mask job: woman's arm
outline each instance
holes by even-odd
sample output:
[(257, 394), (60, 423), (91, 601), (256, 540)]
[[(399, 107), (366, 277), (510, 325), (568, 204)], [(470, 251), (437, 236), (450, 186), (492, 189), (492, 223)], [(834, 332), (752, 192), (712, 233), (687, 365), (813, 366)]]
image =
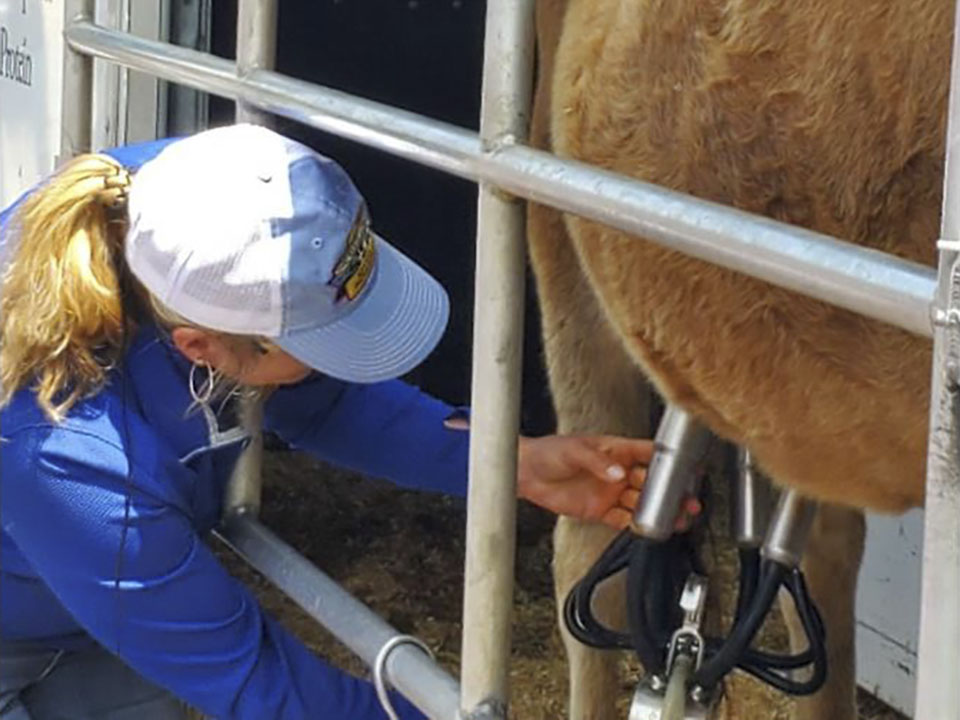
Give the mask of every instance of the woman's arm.
[[(391, 480), (403, 486), (463, 495), (466, 491), (469, 442), (468, 424), (462, 419), (448, 423), (450, 418), (465, 413), (398, 380), (368, 385), (354, 384), (316, 375), (303, 383), (278, 389), (267, 402), (265, 425), (293, 446), (312, 453), (339, 466)], [(597, 435), (555, 436), (519, 439), (517, 485), (518, 495), (551, 511), (620, 528), (627, 527), (654, 448), (650, 440)], [(677, 528), (687, 528), (700, 506), (692, 497), (683, 507)]]
[(354, 384), (316, 375), (303, 382), (278, 389), (268, 399), (265, 410), (265, 427), (276, 433), (293, 447), (307, 451), (336, 465), (371, 476), (385, 478), (405, 487), (462, 495), (466, 493), (469, 433), (445, 427), (444, 421), (457, 412), (455, 408), (399, 380), (370, 384)]

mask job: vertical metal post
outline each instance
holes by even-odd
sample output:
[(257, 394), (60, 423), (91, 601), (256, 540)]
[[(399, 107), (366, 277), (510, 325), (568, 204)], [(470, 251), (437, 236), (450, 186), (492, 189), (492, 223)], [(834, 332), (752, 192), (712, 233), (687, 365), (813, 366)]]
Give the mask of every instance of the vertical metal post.
[[(275, 61), (277, 22), (277, 0), (240, 0), (238, 8), (237, 46), (237, 72), (241, 78), (256, 69), (273, 69)], [(263, 445), (262, 429), (263, 417), (263, 403), (257, 399), (243, 399), (241, 410), (242, 421), (251, 438), (250, 443), (238, 461), (227, 489), (226, 504), (227, 512), (243, 511), (257, 513), (260, 506)], [(269, 115), (249, 106), (242, 102), (237, 102), (236, 121), (240, 123), (268, 124)]]
[[(59, 161), (63, 161), (77, 154), (90, 151), (92, 139), (93, 58), (73, 50), (68, 43), (64, 41), (62, 108), (61, 113), (62, 119)], [(79, 20), (93, 20), (96, 0), (65, 0), (65, 29), (72, 22)]]
[(960, 198), (960, 32), (960, 16), (956, 16), (946, 144), (946, 155), (939, 264), (939, 282), (935, 301), (932, 387), (924, 528), (923, 564), (919, 642), (916, 717), (933, 720), (960, 720), (960, 628), (960, 458), (958, 414), (960, 409), (958, 359), (960, 355)]
[[(465, 718), (506, 718), (515, 541), (517, 440), (518, 436), (525, 270), (523, 203), (482, 182), (479, 190), (473, 370), (471, 436), (461, 684), (461, 705)], [(485, 151), (524, 140), (528, 130), (533, 58), (533, 0), (487, 0), (481, 129), (481, 138)]]
[[(239, 0), (238, 12), (236, 62), (238, 75), (242, 77), (258, 69), (273, 69), (275, 64), (278, 8), (276, 0)], [(237, 102), (236, 122), (243, 123), (269, 124), (268, 119), (269, 115), (242, 102)]]
[[(212, 45), (212, 0), (175, 0), (171, 5), (170, 41), (174, 44), (204, 51), (209, 53)], [(208, 97), (205, 93), (174, 83), (167, 84), (167, 132), (172, 135), (186, 135), (208, 126)]]

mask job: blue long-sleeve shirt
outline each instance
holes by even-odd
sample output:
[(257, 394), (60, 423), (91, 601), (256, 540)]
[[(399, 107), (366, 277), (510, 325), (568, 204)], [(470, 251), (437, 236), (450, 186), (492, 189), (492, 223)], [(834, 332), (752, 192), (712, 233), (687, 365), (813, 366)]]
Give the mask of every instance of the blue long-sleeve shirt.
[[(347, 718), (354, 720), (384, 717), (370, 685), (327, 666), (262, 610), (248, 589), (228, 575), (201, 539), (219, 520), (226, 481), (247, 439), (228, 413), (188, 412), (192, 403), (187, 384), (188, 363), (149, 325), (139, 331), (123, 362), (100, 393), (77, 404), (62, 423), (54, 424), (42, 414), (30, 389), (20, 390), (0, 413), (0, 526), (0, 643), (28, 642), (54, 648), (76, 648), (95, 641), (117, 654), (134, 669), (209, 715), (221, 718)], [(266, 403), (265, 426), (291, 444), (328, 461), (408, 486), (460, 494), (465, 493), (468, 434), (443, 427), (453, 408), (399, 381), (358, 386), (315, 375), (302, 383), (277, 390)], [(415, 711), (404, 703), (404, 717), (416, 717)]]
[[(124, 369), (113, 374), (107, 389), (76, 406), (62, 424), (52, 424), (42, 415), (30, 390), (21, 390), (0, 414), (2, 486), (0, 493), (0, 642), (30, 641), (54, 648), (75, 648), (93, 639), (111, 650), (144, 675), (209, 714), (221, 718), (382, 717), (368, 685), (330, 669), (261, 610), (248, 590), (228, 575), (200, 538), (218, 522), (226, 480), (246, 440), (236, 428), (223, 428), (199, 411), (183, 417), (192, 402), (186, 385), (186, 368), (150, 327), (136, 338)], [(460, 494), (465, 491), (467, 433), (444, 429), (442, 420), (454, 410), (399, 381), (363, 386), (317, 377), (276, 392), (266, 404), (266, 426), (294, 445), (330, 461), (407, 485)]]

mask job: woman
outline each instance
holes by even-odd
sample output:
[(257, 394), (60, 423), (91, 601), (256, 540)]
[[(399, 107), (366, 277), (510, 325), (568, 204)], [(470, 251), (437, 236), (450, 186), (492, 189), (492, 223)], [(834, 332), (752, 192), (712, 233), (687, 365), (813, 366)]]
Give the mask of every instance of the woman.
[[(466, 481), (467, 433), (454, 428), (456, 410), (397, 380), (429, 354), (444, 330), (448, 312), (446, 294), (432, 278), (371, 231), (364, 201), (346, 174), (332, 161), (264, 128), (236, 126), (76, 159), (0, 217), (8, 266), (4, 275), (0, 353), (2, 420), (2, 578), (0, 600), (0, 717), (182, 718), (181, 700), (217, 718), (383, 718), (370, 684), (326, 666), (258, 607), (250, 592), (226, 573), (200, 539), (220, 517), (225, 482), (247, 439), (237, 422), (235, 397), (243, 392), (265, 395), (265, 426), (290, 444), (337, 464), (412, 487), (463, 494)], [(606, 437), (553, 437), (519, 440), (519, 495), (557, 512), (624, 526), (652, 449), (649, 442)], [(397, 699), (402, 717), (420, 717), (415, 708)]]

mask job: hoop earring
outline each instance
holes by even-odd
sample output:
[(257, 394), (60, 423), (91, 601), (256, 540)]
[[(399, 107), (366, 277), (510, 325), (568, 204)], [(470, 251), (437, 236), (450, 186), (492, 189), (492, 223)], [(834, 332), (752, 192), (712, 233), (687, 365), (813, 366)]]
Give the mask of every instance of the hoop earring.
[[(208, 363), (203, 362), (192, 364), (189, 375), (188, 383), (190, 395), (195, 402), (202, 405), (206, 405), (212, 397), (214, 389), (214, 372)], [(198, 392), (195, 380), (196, 370), (201, 366), (207, 371), (207, 380)]]

